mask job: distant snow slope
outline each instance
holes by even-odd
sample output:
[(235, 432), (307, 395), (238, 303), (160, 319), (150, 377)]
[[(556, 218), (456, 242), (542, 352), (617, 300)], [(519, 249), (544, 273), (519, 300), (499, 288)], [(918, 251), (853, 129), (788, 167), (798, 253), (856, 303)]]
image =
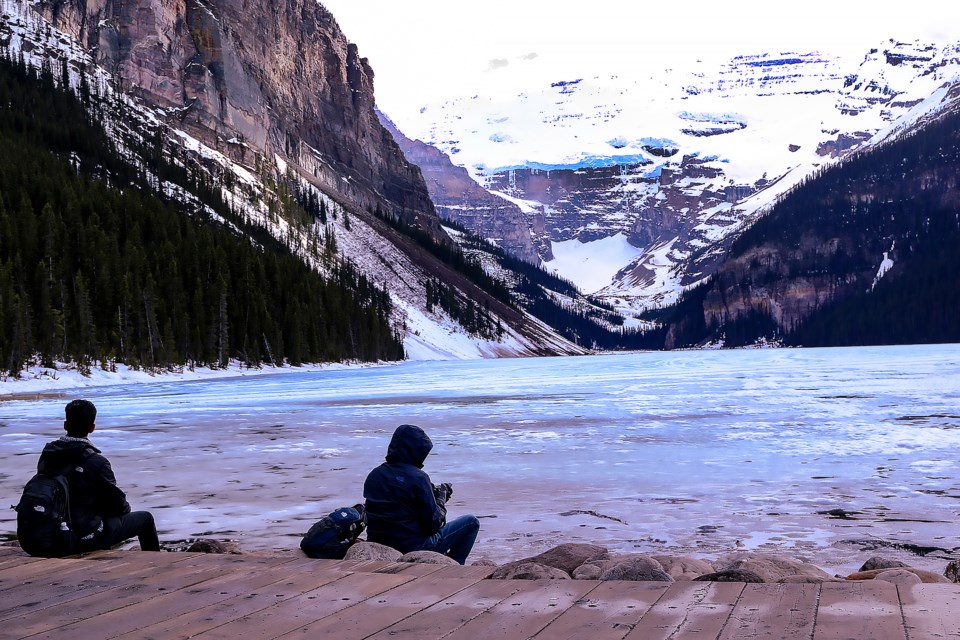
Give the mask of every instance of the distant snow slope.
[[(556, 260), (548, 264), (565, 277), (602, 296), (620, 298), (633, 308), (672, 302), (681, 290), (707, 277), (723, 254), (725, 243), (788, 190), (821, 167), (883, 138), (938, 107), (945, 88), (960, 79), (960, 44), (903, 43), (890, 40), (856, 56), (823, 51), (745, 54), (719, 64), (703, 61), (687, 70), (655, 69), (640, 60), (631, 75), (606, 75), (601, 68), (589, 75), (540, 76), (530, 64), (497, 70), (503, 80), (497, 88), (425, 105), (416, 113), (391, 114), (406, 134), (441, 149), (480, 182), (521, 206), (543, 238), (552, 243)], [(637, 253), (620, 252), (619, 269), (611, 269), (612, 254), (600, 270), (581, 260), (560, 258), (575, 237), (584, 252), (607, 254), (603, 240), (620, 236), (627, 237)]]

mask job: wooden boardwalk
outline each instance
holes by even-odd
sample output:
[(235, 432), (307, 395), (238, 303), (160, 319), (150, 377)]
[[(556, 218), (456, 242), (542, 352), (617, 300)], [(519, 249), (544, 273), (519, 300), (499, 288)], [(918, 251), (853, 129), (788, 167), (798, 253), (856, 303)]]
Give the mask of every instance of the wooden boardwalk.
[(677, 583), (573, 581), (487, 581), (491, 568), (392, 563), (310, 560), (305, 558), (110, 551), (69, 559), (34, 559), (13, 548), (0, 547), (0, 638), (141, 639), (179, 638), (230, 639), (338, 637), (412, 640), (517, 638), (609, 640), (805, 638), (809, 639), (906, 640), (960, 637), (960, 585), (936, 584), (901, 587), (885, 582), (805, 584)]

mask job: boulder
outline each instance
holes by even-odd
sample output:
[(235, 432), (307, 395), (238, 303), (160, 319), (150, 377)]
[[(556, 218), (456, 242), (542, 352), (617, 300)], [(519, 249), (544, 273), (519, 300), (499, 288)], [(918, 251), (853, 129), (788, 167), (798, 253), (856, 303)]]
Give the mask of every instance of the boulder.
[(496, 567), (499, 565), (494, 561), (487, 558), (480, 558), (470, 562), (471, 566), (477, 566)]
[(519, 563), (510, 563), (499, 568), (491, 574), (490, 579), (514, 579), (529, 580), (552, 579), (568, 580), (571, 579), (569, 574), (560, 569), (546, 565), (532, 562), (523, 562)]
[[(928, 584), (939, 583), (951, 583), (949, 579), (934, 572), (918, 569), (911, 567), (905, 567), (898, 570), (911, 572), (919, 577), (922, 583)], [(862, 580), (872, 580), (885, 571), (890, 571), (890, 569), (876, 569), (876, 570), (856, 572), (845, 577), (847, 580), (857, 581)]]
[(198, 539), (191, 544), (185, 551), (192, 552), (214, 554), (239, 554), (239, 551), (235, 543), (228, 543), (212, 539)]
[(803, 576), (814, 582), (830, 581), (831, 577), (813, 564), (782, 556), (750, 553), (743, 553), (732, 557), (721, 563), (717, 563), (721, 572), (742, 570), (760, 576), (763, 582), (770, 583), (776, 583), (789, 576)]
[(600, 575), (599, 579), (604, 581), (613, 580), (673, 582), (674, 580), (655, 559), (646, 556), (641, 556), (622, 561), (607, 569)]
[(875, 580), (887, 581), (899, 585), (909, 585), (920, 584), (922, 581), (919, 576), (912, 572), (902, 568), (894, 568), (890, 569), (883, 569), (876, 575)]
[(393, 548), (377, 543), (362, 541), (358, 541), (349, 548), (346, 553), (344, 559), (351, 560), (398, 561), (403, 554)]
[(702, 575), (694, 579), (694, 581), (729, 582), (760, 583), (765, 582), (762, 576), (745, 569), (728, 569), (717, 572)]
[(687, 557), (656, 555), (651, 557), (659, 563), (662, 567), (674, 580), (679, 581), (692, 580), (699, 576), (715, 572), (715, 567), (705, 560)]
[(944, 576), (949, 580), (954, 583), (960, 582), (960, 561), (954, 560), (949, 563), (946, 568), (944, 572)]
[(443, 554), (433, 551), (419, 550), (421, 551), (414, 551), (404, 554), (399, 558), (399, 562), (419, 563), (428, 564), (459, 565), (459, 563), (452, 558)]
[(570, 577), (575, 570), (587, 561), (605, 559), (610, 556), (607, 548), (596, 545), (581, 543), (566, 543), (553, 548), (536, 556), (525, 558), (502, 565), (501, 569), (529, 563), (539, 564), (555, 568), (564, 572)]
[(575, 569), (571, 574), (575, 579), (582, 580), (599, 580), (601, 575), (609, 569), (619, 564), (635, 558), (651, 558), (645, 554), (633, 553), (635, 554), (611, 555), (607, 557), (589, 560), (585, 562)]
[(909, 566), (902, 562), (877, 556), (874, 556), (867, 560), (862, 566), (859, 571), (869, 571), (879, 569), (903, 568)]
[(610, 555), (606, 547), (591, 544), (579, 543), (567, 543), (562, 544), (536, 556), (518, 561), (536, 563), (560, 569), (569, 575), (578, 567), (587, 561), (606, 558)]

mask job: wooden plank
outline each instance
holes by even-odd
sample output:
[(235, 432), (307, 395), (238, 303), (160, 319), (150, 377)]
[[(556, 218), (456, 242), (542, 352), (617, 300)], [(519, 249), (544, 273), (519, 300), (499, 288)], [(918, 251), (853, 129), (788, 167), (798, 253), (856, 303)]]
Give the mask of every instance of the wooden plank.
[[(294, 558), (276, 558), (273, 562), (250, 562), (246, 568), (250, 571), (240, 571), (231, 567), (228, 573), (221, 574), (181, 589), (166, 591), (148, 599), (61, 627), (51, 632), (32, 636), (36, 640), (45, 640), (51, 637), (98, 638), (103, 639), (112, 638), (157, 623), (173, 619), (202, 607), (222, 601), (234, 596), (251, 592), (283, 580), (290, 570), (298, 571)], [(335, 577), (342, 574), (329, 570)]]
[(820, 584), (747, 584), (734, 608), (729, 620), (718, 640), (757, 640), (761, 639), (778, 640), (786, 638), (811, 638), (813, 633), (820, 588)]
[(256, 590), (245, 588), (216, 603), (198, 607), (191, 611), (170, 619), (146, 626), (118, 637), (114, 640), (156, 640), (172, 638), (188, 638), (216, 628), (234, 620), (253, 615), (276, 604), (342, 579), (348, 575), (338, 566), (319, 569), (308, 565), (288, 572), (279, 580)]
[(624, 638), (636, 625), (642, 617), (667, 591), (669, 582), (639, 582), (607, 581), (601, 583), (584, 597), (577, 601), (535, 637), (553, 640), (589, 638), (593, 640), (618, 640)]
[(813, 640), (846, 640), (850, 638), (868, 638), (872, 640), (903, 640), (907, 638), (896, 585), (885, 581), (872, 581), (822, 583)]
[(131, 580), (130, 573), (121, 566), (113, 577), (117, 587), (83, 595), (70, 601), (68, 606), (62, 606), (62, 602), (51, 601), (43, 610), (35, 609), (20, 616), (9, 618), (4, 624), (20, 630), (20, 638), (42, 633), (142, 601), (151, 599), (167, 591), (186, 587), (235, 570), (229, 566), (201, 568), (189, 561), (161, 568), (145, 568), (136, 581)]
[(442, 567), (439, 571), (431, 575), (435, 577), (470, 578), (475, 578), (484, 579), (489, 577), (498, 567), (480, 566), (457, 566), (447, 565)]
[(517, 593), (521, 590), (522, 581), (487, 580), (482, 579), (472, 586), (443, 599), (427, 609), (420, 611), (372, 636), (369, 640), (438, 640), (446, 637), (452, 632), (459, 629), (488, 610)]
[(919, 584), (917, 585), (899, 585), (898, 589), (906, 630), (909, 638), (915, 639), (924, 638), (947, 638), (960, 639), (960, 584)]
[(235, 640), (239, 637), (248, 638), (273, 638), (319, 620), (412, 580), (412, 576), (400, 574), (395, 575), (363, 573), (348, 574), (336, 581), (285, 599), (273, 605), (236, 619), (222, 621), (222, 625), (204, 632), (190, 635), (206, 640), (217, 638)]
[(0, 621), (53, 606), (59, 606), (76, 599), (90, 594), (115, 588), (121, 584), (149, 577), (174, 564), (163, 562), (161, 557), (156, 557), (153, 562), (133, 563), (117, 561), (108, 565), (85, 563), (74, 560), (45, 560), (44, 570), (34, 575), (21, 575), (15, 580), (0, 579), (0, 588), (5, 594), (0, 606)]
[(517, 592), (483, 612), (448, 635), (451, 640), (502, 638), (529, 638), (538, 634), (566, 610), (598, 585), (596, 581), (562, 580), (537, 580), (531, 581), (508, 580), (491, 582), (504, 582), (502, 589), (506, 592), (515, 588)]
[(647, 612), (626, 637), (631, 640), (652, 640), (663, 639), (678, 640), (686, 638), (716, 638), (725, 626), (744, 587), (744, 583), (704, 582), (681, 581), (672, 583), (663, 595)]
[(426, 575), (329, 616), (279, 637), (287, 639), (332, 637), (365, 638), (386, 628), (478, 582), (482, 578), (436, 578)]
[(195, 554), (160, 553), (132, 551), (113, 559), (109, 563), (89, 562), (92, 558), (84, 556), (74, 556), (66, 558), (52, 559), (44, 558), (40, 559), (30, 558), (39, 562), (25, 563), (22, 569), (18, 570), (15, 566), (5, 570), (0, 570), (0, 581), (9, 578), (18, 579), (33, 578), (48, 574), (64, 574), (75, 570), (92, 572), (103, 566), (119, 566), (118, 563), (129, 567), (145, 565), (162, 566), (190, 559)]
[(402, 574), (411, 576), (415, 578), (427, 576), (440, 571), (443, 567), (442, 565), (421, 563), (397, 562), (377, 570), (372, 573), (395, 575)]

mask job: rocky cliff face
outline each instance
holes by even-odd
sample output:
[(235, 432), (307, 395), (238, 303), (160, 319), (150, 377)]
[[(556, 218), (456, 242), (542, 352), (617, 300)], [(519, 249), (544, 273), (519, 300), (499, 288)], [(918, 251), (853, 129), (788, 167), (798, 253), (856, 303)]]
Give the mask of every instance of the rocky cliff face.
[[(519, 206), (484, 189), (461, 167), (456, 166), (445, 153), (420, 141), (408, 139), (386, 115), (378, 112), (383, 125), (392, 135), (409, 161), (420, 167), (430, 196), (441, 218), (450, 220), (494, 242), (513, 255), (534, 264), (539, 264), (540, 258), (532, 237), (529, 223)], [(543, 248), (544, 255), (550, 256), (548, 242)]]
[(267, 157), (278, 155), (295, 164), (324, 191), (365, 208), (380, 208), (439, 234), (436, 217), (418, 169), (407, 161), (374, 113), (373, 72), (354, 46), (347, 41), (331, 14), (314, 0), (272, 0), (266, 3), (220, 0), (89, 0), (43, 0), (35, 6), (56, 26), (84, 42), (97, 63), (113, 73), (123, 88), (164, 109), (171, 123), (198, 136), (204, 143), (230, 156), (241, 158), (246, 144), (263, 151)]

